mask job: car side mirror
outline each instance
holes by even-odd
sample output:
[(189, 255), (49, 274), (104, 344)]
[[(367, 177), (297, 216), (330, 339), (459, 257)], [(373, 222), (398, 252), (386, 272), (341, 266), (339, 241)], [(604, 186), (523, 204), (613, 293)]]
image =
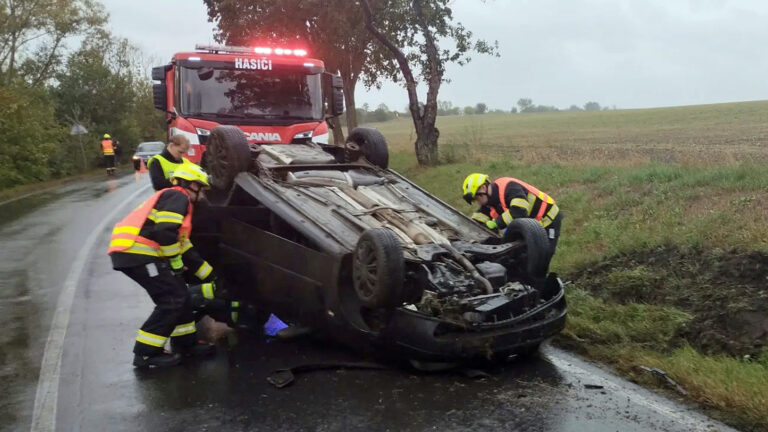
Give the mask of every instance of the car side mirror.
[(340, 76), (325, 72), (323, 75), (324, 93), (326, 96), (326, 102), (327, 110), (326, 117), (335, 117), (344, 113), (344, 104), (343, 81)]

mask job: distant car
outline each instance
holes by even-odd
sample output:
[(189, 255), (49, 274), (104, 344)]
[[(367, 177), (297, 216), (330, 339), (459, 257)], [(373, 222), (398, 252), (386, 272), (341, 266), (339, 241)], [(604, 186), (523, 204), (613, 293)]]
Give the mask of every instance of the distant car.
[(143, 161), (146, 167), (148, 159), (157, 154), (161, 153), (167, 144), (160, 141), (152, 141), (150, 142), (143, 142), (138, 145), (132, 159), (133, 159), (134, 169), (139, 171), (140, 167), (140, 162)]

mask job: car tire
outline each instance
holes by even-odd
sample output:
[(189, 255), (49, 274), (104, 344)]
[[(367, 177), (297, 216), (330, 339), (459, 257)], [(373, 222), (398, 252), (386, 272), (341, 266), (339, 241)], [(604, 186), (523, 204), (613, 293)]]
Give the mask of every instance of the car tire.
[(251, 163), (250, 147), (244, 134), (240, 129), (234, 126), (216, 126), (211, 132), (206, 143), (205, 164), (210, 174), (213, 188), (221, 190), (229, 190), (232, 186), (236, 175), (249, 170)]
[(377, 130), (373, 128), (359, 127), (352, 130), (347, 138), (347, 142), (353, 142), (359, 146), (365, 158), (372, 164), (384, 169), (388, 168), (389, 157), (388, 148), (385, 137)]
[(353, 257), (353, 284), (355, 293), (361, 305), (370, 308), (392, 308), (403, 304), (404, 258), (401, 244), (395, 233), (385, 228), (376, 228), (365, 231), (358, 241)]
[(503, 240), (509, 242), (522, 240), (525, 245), (524, 260), (520, 266), (520, 270), (524, 271), (525, 275), (531, 278), (542, 278), (546, 276), (551, 256), (549, 241), (546, 232), (539, 222), (533, 219), (527, 218), (514, 219), (511, 224), (505, 229)]

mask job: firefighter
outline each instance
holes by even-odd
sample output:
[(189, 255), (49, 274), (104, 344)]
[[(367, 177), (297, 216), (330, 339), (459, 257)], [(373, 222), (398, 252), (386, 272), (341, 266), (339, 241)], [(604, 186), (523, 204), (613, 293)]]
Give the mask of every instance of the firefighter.
[(115, 170), (115, 154), (114, 143), (109, 134), (105, 133), (101, 142), (101, 146), (102, 150), (107, 173), (109, 175), (114, 174)]
[(545, 230), (549, 240), (551, 254), (554, 254), (560, 234), (562, 218), (559, 208), (552, 197), (536, 188), (518, 179), (507, 177), (499, 178), (491, 182), (487, 174), (473, 173), (466, 177), (462, 187), (463, 197), (470, 205), (475, 200), (481, 207), (470, 217), (474, 220), (492, 230), (503, 230), (516, 218), (532, 218), (538, 221)]
[(176, 134), (170, 138), (166, 148), (160, 153), (149, 159), (147, 163), (147, 167), (154, 190), (160, 190), (166, 188), (171, 187), (170, 178), (174, 171), (182, 164), (189, 161), (182, 156), (188, 152), (190, 146), (190, 142), (184, 135)]
[[(134, 348), (134, 366), (139, 367), (155, 366), (160, 367), (178, 364), (182, 356), (204, 356), (215, 353), (215, 346), (197, 342), (194, 316), (187, 286), (182, 276), (185, 265), (199, 280), (207, 282), (207, 289), (215, 290), (215, 283), (210, 282), (213, 274), (213, 268), (197, 254), (189, 239), (194, 205), (204, 198), (204, 190), (210, 187), (207, 174), (197, 165), (190, 163), (176, 170), (171, 177), (172, 187), (157, 192), (115, 226), (112, 233), (109, 250), (114, 269), (121, 271), (144, 288), (157, 306), (138, 332)], [(170, 338), (172, 354), (164, 352), (165, 343)]]

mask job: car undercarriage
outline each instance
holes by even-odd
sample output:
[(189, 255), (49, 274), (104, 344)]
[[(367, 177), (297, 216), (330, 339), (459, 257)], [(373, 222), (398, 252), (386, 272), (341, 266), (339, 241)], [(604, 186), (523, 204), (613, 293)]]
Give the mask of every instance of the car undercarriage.
[(305, 325), (350, 346), (419, 361), (451, 361), (473, 358), (506, 358), (513, 354), (533, 351), (545, 339), (562, 330), (567, 314), (562, 282), (547, 270), (551, 256), (545, 232), (534, 219), (516, 219), (503, 234), (491, 232), (389, 168), (386, 142), (378, 131), (365, 128), (354, 129), (345, 145), (249, 145), (238, 128), (219, 127), (212, 132), (205, 160), (214, 182), (212, 204), (196, 212), (196, 226), (204, 227), (192, 239), (215, 265), (230, 295), (288, 320)]

